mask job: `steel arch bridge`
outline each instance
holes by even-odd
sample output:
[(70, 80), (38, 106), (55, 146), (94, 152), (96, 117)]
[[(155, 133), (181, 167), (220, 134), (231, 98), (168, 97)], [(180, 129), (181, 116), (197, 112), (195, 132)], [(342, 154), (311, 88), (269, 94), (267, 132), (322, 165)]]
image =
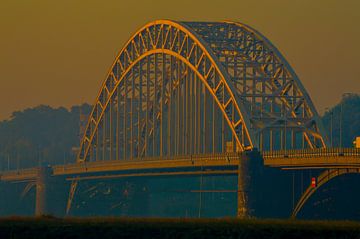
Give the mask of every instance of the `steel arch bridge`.
[(256, 149), (269, 151), (286, 149), (323, 148), (327, 145), (323, 128), (316, 110), (308, 94), (292, 68), (278, 50), (261, 34), (247, 25), (233, 22), (179, 22), (167, 20), (158, 20), (147, 24), (139, 30), (130, 38), (114, 61), (96, 99), (83, 136), (77, 162), (189, 155), (242, 151)]
[(247, 25), (233, 22), (178, 22), (167, 20), (159, 20), (147, 24), (136, 32), (127, 42), (110, 68), (97, 96), (81, 141), (76, 163), (60, 165), (49, 165), (26, 169), (0, 172), (0, 182), (28, 182), (22, 195), (36, 187), (36, 215), (48, 214), (49, 209), (47, 205), (53, 177), (71, 182), (66, 207), (66, 215), (70, 211), (78, 183), (84, 180), (92, 180), (137, 177), (227, 175), (237, 175), (237, 216), (243, 217), (248, 215), (249, 190), (258, 180), (251, 180), (260, 167), (271, 167), (287, 170), (303, 170), (314, 169), (323, 171), (317, 178), (318, 186), (314, 188), (310, 186), (304, 191), (292, 212), (295, 217), (310, 197), (323, 185), (337, 176), (360, 172), (360, 149), (329, 148), (325, 133), (315, 108), (308, 94), (292, 68), (277, 49), (261, 34)]

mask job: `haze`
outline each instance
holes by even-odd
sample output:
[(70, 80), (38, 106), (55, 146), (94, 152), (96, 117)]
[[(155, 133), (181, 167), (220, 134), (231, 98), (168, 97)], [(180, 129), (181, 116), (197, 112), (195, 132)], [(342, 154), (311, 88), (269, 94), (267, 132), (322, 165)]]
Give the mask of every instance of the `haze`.
[(255, 28), (267, 37), (283, 54), (294, 69), (305, 86), (320, 113), (340, 100), (342, 94), (347, 92), (360, 93), (360, 66), (358, 58), (360, 54), (360, 0), (326, 0), (322, 1), (300, 0), (260, 0), (256, 1), (228, 0), (217, 0), (197, 1), (193, 0), (171, 1), (167, 0), (107, 1), (84, 0), (80, 1), (16, 0), (1, 0), (0, 5), (0, 120), (9, 118), (12, 112), (41, 104), (47, 104), (54, 107), (93, 102), (111, 64), (127, 39), (139, 28), (147, 22), (157, 19), (164, 19), (202, 21), (219, 21), (228, 19), (245, 23)]

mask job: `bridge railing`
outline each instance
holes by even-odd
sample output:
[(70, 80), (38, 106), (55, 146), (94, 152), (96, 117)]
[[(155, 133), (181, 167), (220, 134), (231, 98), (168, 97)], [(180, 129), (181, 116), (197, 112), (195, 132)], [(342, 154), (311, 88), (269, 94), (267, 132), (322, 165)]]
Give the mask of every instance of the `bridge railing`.
[(109, 161), (111, 160), (97, 161), (90, 161), (85, 163), (88, 164), (93, 164), (107, 162), (120, 162), (118, 161), (125, 162), (133, 162), (140, 161), (138, 162), (150, 161), (179, 160), (194, 160), (192, 161), (201, 160), (210, 160), (231, 159), (237, 159), (242, 155), (239, 153), (234, 153), (236, 152), (232, 153), (224, 153), (204, 154), (183, 155), (173, 156), (152, 157), (139, 157), (131, 159), (121, 160), (115, 160)]
[[(194, 166), (199, 167), (231, 165), (237, 165), (242, 154), (240, 153), (221, 153), (217, 154), (206, 154), (175, 156), (151, 157), (137, 158), (122, 160), (107, 160), (83, 162), (79, 163), (63, 165), (58, 165), (53, 167), (53, 171), (55, 175), (65, 174), (69, 174), (83, 172), (90, 172), (125, 170), (131, 170), (135, 169), (137, 170), (148, 169), (153, 167), (158, 168), (162, 168), (170, 167), (168, 168), (179, 167), (190, 167)], [(219, 165), (220, 161), (224, 164)]]
[(283, 157), (284, 158), (300, 158), (321, 157), (338, 157), (345, 156), (360, 157), (360, 149), (358, 148), (320, 148), (318, 149), (296, 149), (286, 150), (266, 151), (262, 152), (263, 157), (268, 159), (275, 158)]
[(24, 174), (22, 175), (26, 174), (28, 175), (33, 174), (37, 174), (39, 170), (38, 168), (26, 168), (22, 169), (16, 169), (5, 171), (0, 171), (0, 175), (15, 175)]
[(24, 169), (20, 169), (7, 171), (1, 171), (0, 174), (0, 180), (3, 181), (22, 181), (22, 180), (26, 181), (30, 181), (35, 180), (35, 179), (38, 175), (39, 171), (39, 168), (28, 168)]

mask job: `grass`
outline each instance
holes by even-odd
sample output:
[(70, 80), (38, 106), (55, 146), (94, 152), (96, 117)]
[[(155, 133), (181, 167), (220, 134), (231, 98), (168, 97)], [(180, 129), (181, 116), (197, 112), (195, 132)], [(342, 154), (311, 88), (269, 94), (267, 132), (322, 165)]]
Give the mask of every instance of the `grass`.
[(347, 221), (308, 221), (286, 220), (262, 220), (250, 219), (246, 220), (228, 219), (144, 219), (122, 218), (68, 218), (64, 219), (51, 217), (33, 218), (28, 218), (13, 217), (11, 218), (0, 218), (0, 239), (15, 238), (34, 238), (38, 239), (47, 238), (84, 238), (88, 239), (123, 238), (167, 238), (171, 239), (182, 238), (204, 238), (208, 239), (235, 238), (284, 238), (288, 239), (293, 238), (305, 239), (318, 238), (353, 238), (360, 239), (360, 223)]

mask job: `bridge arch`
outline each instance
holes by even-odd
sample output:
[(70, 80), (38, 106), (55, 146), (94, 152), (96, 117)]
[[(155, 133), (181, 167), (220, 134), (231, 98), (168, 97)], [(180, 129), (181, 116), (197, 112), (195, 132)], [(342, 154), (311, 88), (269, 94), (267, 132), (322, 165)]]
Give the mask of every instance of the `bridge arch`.
[[(308, 95), (291, 68), (276, 49), (261, 35), (245, 25), (229, 22), (209, 23), (178, 22), (167, 20), (157, 20), (144, 26), (131, 37), (119, 54), (110, 69), (96, 99), (82, 139), (77, 159), (78, 162), (97, 160), (165, 156), (170, 157), (182, 154), (199, 154), (209, 152), (239, 151), (250, 150), (254, 148), (269, 149), (308, 147), (325, 147), (321, 123)], [(187, 104), (182, 110), (178, 110), (182, 104)], [(186, 83), (190, 78), (194, 79), (193, 83)], [(302, 141), (301, 147), (296, 141)], [(190, 149), (178, 150), (185, 147)]]
[(207, 42), (229, 74), (236, 90), (248, 113), (253, 133), (257, 139), (257, 148), (264, 150), (311, 148), (319, 148), (324, 147), (328, 144), (325, 132), (316, 110), (308, 94), (292, 68), (277, 48), (264, 36), (254, 29), (244, 24), (228, 21), (226, 22), (192, 22), (186, 23)]
[(360, 169), (358, 168), (340, 168), (338, 169), (330, 169), (326, 170), (320, 174), (317, 178), (317, 183), (316, 187), (313, 187), (309, 186), (302, 195), (296, 205), (292, 213), (292, 218), (296, 218), (297, 215), (304, 206), (311, 196), (321, 187), (336, 177), (341, 176), (347, 174), (358, 174), (360, 173)]
[[(105, 122), (104, 117), (105, 113), (110, 110), (112, 102), (112, 97), (120, 92), (118, 89), (123, 79), (130, 71), (134, 71), (134, 66), (143, 59), (151, 55), (162, 54), (173, 56), (185, 63), (192, 70), (196, 73), (215, 101), (234, 136), (234, 144), (241, 150), (249, 149), (253, 148), (254, 137), (251, 137), (251, 133), (246, 126), (246, 116), (242, 115), (241, 106), (233, 93), (232, 87), (228, 82), (228, 77), (226, 72), (221, 69), (221, 65), (203, 43), (197, 38), (195, 33), (183, 26), (182, 24), (171, 21), (162, 20), (150, 23), (139, 30), (128, 42), (116, 59), (109, 72), (107, 78), (103, 84), (99, 93), (94, 107), (89, 119), (81, 145), (78, 157), (78, 161), (85, 161), (89, 155), (89, 151), (94, 143), (95, 134), (98, 132), (100, 123)], [(162, 61), (159, 66), (156, 58), (152, 60), (155, 62), (146, 62), (153, 65), (152, 69), (147, 69), (147, 74), (155, 74), (155, 81), (158, 76), (155, 67), (165, 67), (166, 63)], [(107, 143), (109, 135), (104, 137), (105, 139), (103, 145)], [(153, 122), (152, 128), (156, 127), (154, 122)], [(152, 93), (154, 98), (155, 88)], [(135, 155), (129, 154), (131, 158)], [(154, 128), (148, 131), (153, 132)], [(154, 154), (150, 156), (160, 156)], [(122, 97), (128, 97), (123, 94)], [(155, 103), (152, 107), (156, 107)], [(136, 155), (138, 157), (144, 155)]]

